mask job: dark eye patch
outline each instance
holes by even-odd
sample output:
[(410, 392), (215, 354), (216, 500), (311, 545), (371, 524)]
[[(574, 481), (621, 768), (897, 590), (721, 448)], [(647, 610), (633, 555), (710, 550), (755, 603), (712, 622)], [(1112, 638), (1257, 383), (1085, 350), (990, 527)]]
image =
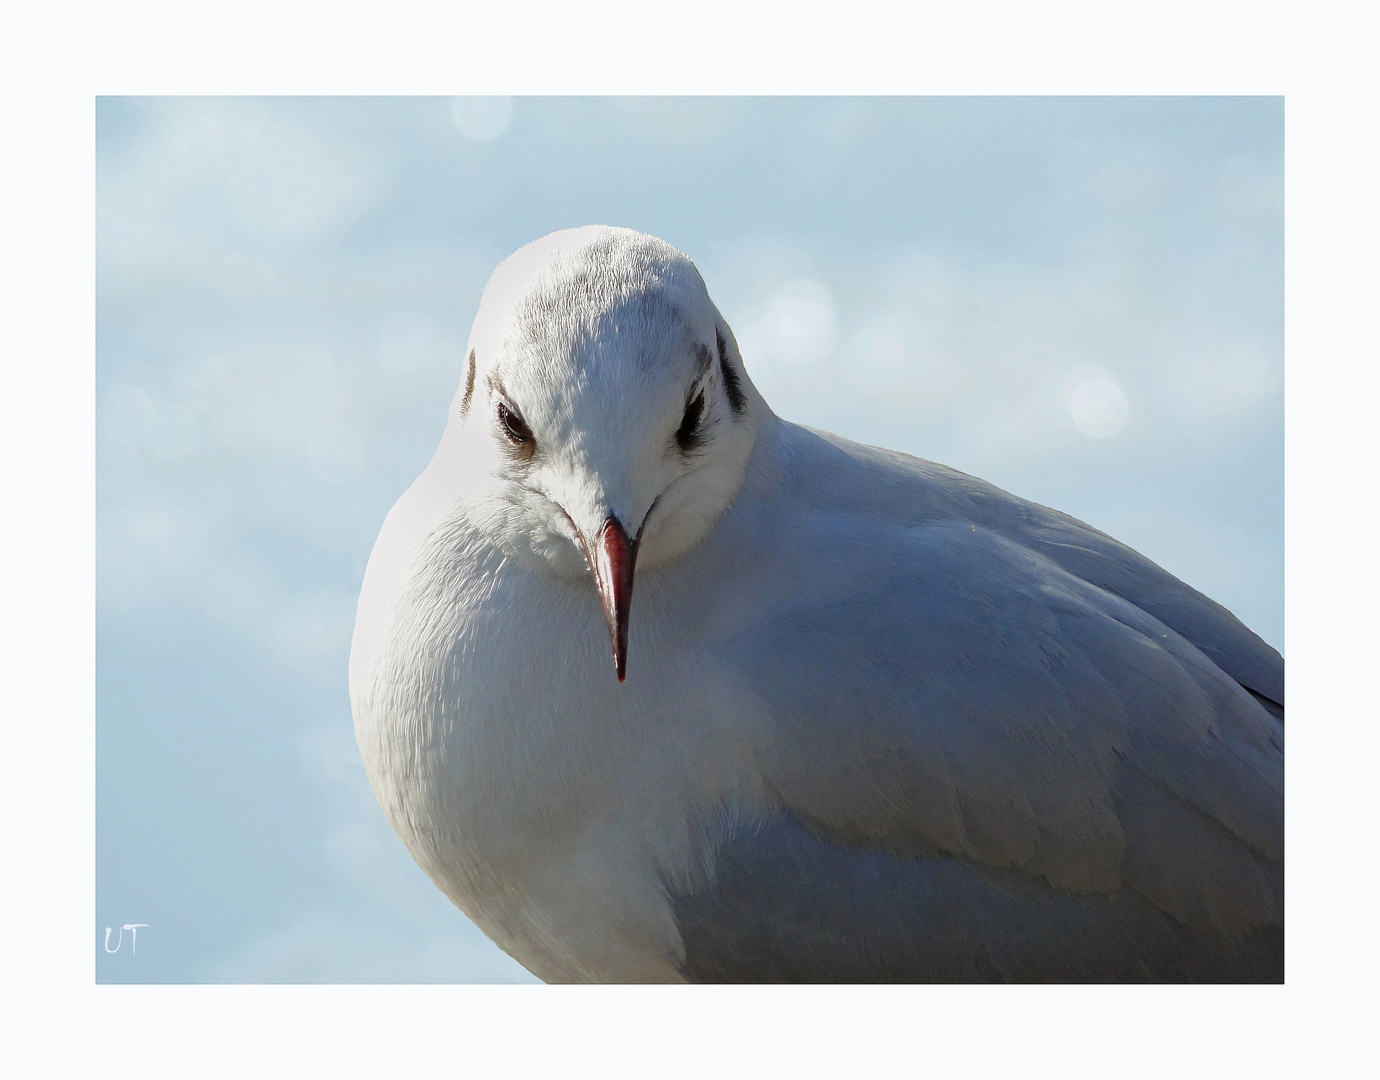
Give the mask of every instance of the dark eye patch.
[(701, 425), (705, 406), (705, 396), (702, 389), (695, 398), (688, 403), (681, 423), (675, 434), (676, 443), (684, 451), (690, 451), (703, 445), (706, 439), (706, 435)]
[(716, 328), (716, 343), (718, 351), (719, 366), (727, 396), (734, 415), (743, 415), (747, 409), (746, 395), (742, 389), (738, 373), (728, 359), (725, 339), (722, 329)]

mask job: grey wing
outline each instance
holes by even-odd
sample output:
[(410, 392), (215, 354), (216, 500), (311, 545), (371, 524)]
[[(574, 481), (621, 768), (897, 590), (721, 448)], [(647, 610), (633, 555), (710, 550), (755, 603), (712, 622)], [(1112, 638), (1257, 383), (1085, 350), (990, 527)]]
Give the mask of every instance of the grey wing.
[(779, 806), (776, 815), (725, 838), (711, 882), (674, 897), (691, 977), (748, 979), (755, 970), (780, 979), (1276, 980), (1282, 977), (1283, 873), (1283, 723), (1196, 644), (1127, 598), (1071, 573), (1041, 550), (963, 523), (851, 532), (820, 516), (801, 548), (834, 551), (833, 570), (730, 643), (727, 648), (771, 720), (762, 769)]
[(1283, 927), (1274, 924), (1237, 936), (1221, 936), (1184, 925), (1127, 890), (1107, 896), (1070, 896), (1013, 871), (994, 871), (951, 856), (903, 858), (863, 846), (839, 844), (821, 838), (788, 813), (734, 832), (720, 849), (712, 886), (673, 894), (673, 910), (686, 948), (682, 974), (696, 982), (1275, 982), (1283, 981)]
[(1275, 716), (1284, 717), (1284, 664), (1278, 653), (1218, 603), (1189, 587), (1129, 547), (1068, 516), (1013, 499), (1025, 519), (1016, 538), (1073, 575), (1121, 597), (1167, 625), (1207, 656), (1225, 673), (1245, 688)]

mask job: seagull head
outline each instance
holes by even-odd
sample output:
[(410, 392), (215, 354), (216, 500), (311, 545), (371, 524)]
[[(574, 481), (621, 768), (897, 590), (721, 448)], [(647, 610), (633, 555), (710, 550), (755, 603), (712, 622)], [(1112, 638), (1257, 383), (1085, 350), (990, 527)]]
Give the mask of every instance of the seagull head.
[(678, 558), (703, 538), (733, 501), (742, 484), (764, 406), (743, 370), (735, 341), (689, 258), (662, 240), (629, 230), (597, 226), (554, 233), (519, 250), (498, 266), (486, 288), (471, 338), (456, 419), (486, 435), (493, 497), (488, 526), (501, 546), (541, 573), (590, 579), (602, 602), (618, 680), (625, 678), (634, 575)]

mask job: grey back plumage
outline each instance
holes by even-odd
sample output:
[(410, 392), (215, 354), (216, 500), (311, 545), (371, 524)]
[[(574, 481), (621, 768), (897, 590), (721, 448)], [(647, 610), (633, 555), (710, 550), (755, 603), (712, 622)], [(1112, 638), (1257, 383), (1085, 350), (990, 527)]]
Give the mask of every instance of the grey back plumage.
[(1131, 892), (1074, 898), (1014, 872), (998, 872), (946, 856), (907, 860), (870, 849), (832, 844), (811, 833), (792, 817), (737, 831), (721, 850), (715, 887), (673, 896), (687, 956), (681, 970), (689, 980), (704, 982), (1277, 982), (1283, 980), (1283, 931), (1272, 925), (1237, 937), (1224, 937), (1185, 926)]
[[(896, 511), (861, 526), (848, 504), (877, 494), (840, 488), (796, 517), (791, 541), (803, 550), (832, 552), (829, 575), (791, 582), (762, 616), (723, 646), (760, 698), (772, 729), (762, 771), (784, 815), (740, 830), (725, 840), (712, 882), (675, 898), (690, 974), (741, 979), (754, 964), (792, 979), (1274, 979), (1282, 977), (1283, 863), (1283, 666), (1278, 654), (1221, 608), (1131, 550), (1086, 525), (940, 467), (875, 451), (923, 480), (921, 506), (901, 488)], [(806, 435), (800, 456), (874, 453)], [(829, 959), (852, 934), (870, 943), (850, 959)], [(817, 476), (842, 474), (803, 459)]]

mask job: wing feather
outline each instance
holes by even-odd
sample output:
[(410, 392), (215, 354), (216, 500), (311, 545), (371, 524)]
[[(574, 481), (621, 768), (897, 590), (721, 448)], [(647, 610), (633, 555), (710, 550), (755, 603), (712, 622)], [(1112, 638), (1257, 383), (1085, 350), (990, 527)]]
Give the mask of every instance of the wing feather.
[(800, 590), (728, 644), (773, 725), (765, 776), (782, 803), (821, 837), (909, 857), (946, 853), (990, 867), (1017, 869), (1069, 894), (1110, 894), (1129, 886), (1193, 927), (1233, 933), (1279, 920), (1280, 902), (1257, 863), (1282, 860), (1282, 732), (1273, 716), (1198, 648), (1151, 614), (995, 533), (949, 522), (915, 527), (888, 526), (861, 537), (823, 519), (813, 529), (831, 535), (841, 566), (870, 570)]
[(1127, 547), (1077, 521), (941, 466), (786, 425), (789, 451), (780, 489), (789, 528), (761, 522), (782, 539), (751, 568), (752, 618), (721, 644), (724, 669), (736, 671), (762, 722), (759, 767), (776, 816), (724, 837), (714, 873), (696, 889), (672, 891), (691, 978), (749, 980), (1280, 980), (1283, 972), (1283, 660), (1231, 614)]

